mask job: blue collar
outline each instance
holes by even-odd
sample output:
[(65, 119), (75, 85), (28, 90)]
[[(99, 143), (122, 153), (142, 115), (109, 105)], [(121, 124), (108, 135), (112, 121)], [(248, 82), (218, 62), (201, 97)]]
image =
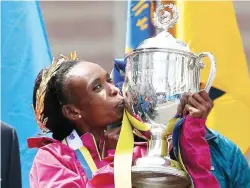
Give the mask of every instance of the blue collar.
[(206, 127), (206, 131), (205, 138), (208, 142), (213, 141), (215, 141), (218, 136), (218, 133), (215, 132)]

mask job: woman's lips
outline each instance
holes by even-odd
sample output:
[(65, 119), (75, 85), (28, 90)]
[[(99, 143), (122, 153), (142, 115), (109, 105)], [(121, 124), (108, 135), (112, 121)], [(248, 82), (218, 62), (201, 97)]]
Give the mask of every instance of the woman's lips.
[(116, 107), (121, 108), (122, 107), (123, 108), (125, 103), (123, 99), (121, 99), (116, 106)]

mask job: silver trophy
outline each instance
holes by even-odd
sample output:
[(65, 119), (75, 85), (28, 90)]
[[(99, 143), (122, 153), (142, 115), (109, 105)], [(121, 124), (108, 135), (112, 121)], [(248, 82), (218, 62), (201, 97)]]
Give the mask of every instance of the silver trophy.
[[(177, 107), (184, 92), (189, 92), (194, 93), (200, 91), (200, 70), (205, 67), (202, 58), (207, 57), (210, 59), (211, 69), (205, 89), (208, 93), (210, 89), (215, 76), (216, 70), (215, 58), (211, 53), (203, 52), (198, 55), (191, 53), (188, 46), (183, 42), (174, 38), (168, 31), (178, 20), (178, 11), (176, 6), (172, 4), (158, 6), (154, 15), (154, 23), (156, 27), (163, 30), (155, 37), (147, 39), (141, 43), (137, 49), (128, 54), (125, 59), (126, 63), (126, 67), (125, 80), (123, 88), (123, 93), (125, 97), (127, 111), (134, 117), (150, 126), (150, 136), (148, 140), (148, 152), (146, 157), (138, 159), (132, 169), (132, 182), (134, 187), (158, 187), (179, 188), (189, 187), (191, 183), (187, 173), (172, 166), (172, 161), (169, 156), (168, 149), (168, 143), (170, 132), (168, 132), (168, 122), (177, 114)], [(169, 12), (164, 9), (170, 10)]]

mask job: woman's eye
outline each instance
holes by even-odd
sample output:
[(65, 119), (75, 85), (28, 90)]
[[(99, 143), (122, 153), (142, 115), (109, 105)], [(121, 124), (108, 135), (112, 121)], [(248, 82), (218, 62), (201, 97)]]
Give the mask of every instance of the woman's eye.
[(93, 90), (97, 92), (101, 91), (102, 90), (102, 86), (98, 84), (98, 85), (95, 86)]
[(108, 78), (107, 81), (109, 83), (113, 83), (113, 79), (112, 78)]

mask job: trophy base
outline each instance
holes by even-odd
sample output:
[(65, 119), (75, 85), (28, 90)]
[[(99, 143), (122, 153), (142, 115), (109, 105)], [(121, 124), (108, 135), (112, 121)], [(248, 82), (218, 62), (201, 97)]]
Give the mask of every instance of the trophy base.
[[(144, 158), (138, 159), (141, 161), (138, 161), (137, 165), (132, 167), (132, 183), (133, 187), (140, 188), (166, 188), (164, 187), (173, 188), (186, 188), (190, 187), (191, 183), (190, 179), (187, 173), (176, 168), (172, 167), (168, 164), (170, 159), (166, 159), (159, 157), (146, 157)], [(149, 163), (148, 162), (153, 160), (155, 164)], [(161, 162), (166, 161), (163, 163)]]

